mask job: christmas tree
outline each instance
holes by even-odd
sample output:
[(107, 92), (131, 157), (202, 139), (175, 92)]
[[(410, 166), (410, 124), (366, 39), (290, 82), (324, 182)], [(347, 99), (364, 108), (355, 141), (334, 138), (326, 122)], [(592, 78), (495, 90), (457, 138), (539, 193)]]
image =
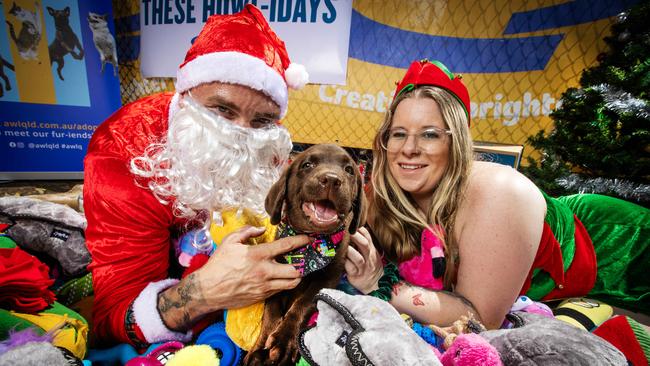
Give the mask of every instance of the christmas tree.
[(650, 204), (650, 2), (643, 1), (626, 12), (618, 15), (610, 36), (605, 39), (609, 50), (599, 56), (597, 65), (584, 71), (581, 77), (580, 88), (570, 88), (563, 93), (561, 106), (551, 114), (556, 127), (547, 135), (542, 131), (527, 141), (542, 154), (541, 161), (528, 158), (529, 166), (522, 170), (543, 189), (555, 195), (580, 192), (591, 192), (611, 195), (646, 205)]

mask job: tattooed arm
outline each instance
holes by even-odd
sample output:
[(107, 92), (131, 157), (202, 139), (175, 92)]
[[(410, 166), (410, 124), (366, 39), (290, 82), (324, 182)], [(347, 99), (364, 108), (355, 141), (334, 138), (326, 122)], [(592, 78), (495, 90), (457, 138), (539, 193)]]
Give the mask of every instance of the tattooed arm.
[(163, 321), (166, 326), (171, 329), (184, 332), (190, 329), (195, 322), (207, 312), (202, 310), (207, 304), (200, 288), (196, 273), (192, 273), (185, 278), (175, 286), (169, 288), (158, 295), (157, 307)]
[[(408, 314), (418, 321), (424, 323), (431, 323), (441, 326), (447, 326), (457, 320), (461, 315), (474, 314), (476, 319), (480, 319), (480, 315), (470, 301), (460, 294), (446, 291), (434, 291), (415, 286), (403, 280), (393, 286), (391, 304), (401, 313)], [(351, 238), (352, 244), (349, 248), (345, 266), (348, 279), (353, 286), (366, 295), (378, 288), (378, 280), (383, 274), (383, 269), (381, 256), (374, 246), (370, 233), (364, 228), (360, 228)]]
[(398, 312), (409, 315), (419, 322), (429, 324), (435, 324), (441, 326), (447, 326), (459, 319), (461, 315), (466, 315), (471, 312), (476, 319), (480, 320), (479, 314), (475, 309), (471, 302), (464, 297), (456, 293), (447, 291), (434, 291), (409, 284), (403, 280), (393, 286), (391, 302)]
[[(470, 311), (489, 329), (498, 328), (517, 297), (531, 269), (541, 239), (546, 207), (545, 200), (537, 187), (525, 177), (511, 168), (495, 164), (475, 162), (465, 197), (458, 211), (455, 229), (460, 260), (453, 293), (428, 291), (415, 287), (402, 285), (398, 286), (391, 302), (398, 311), (406, 313), (423, 322), (446, 326)], [(377, 281), (384, 272), (378, 265), (381, 261), (370, 238), (354, 234), (346, 268), (351, 284), (364, 293), (369, 293), (377, 288)], [(462, 299), (470, 300), (472, 306)]]
[(303, 235), (285, 238), (264, 245), (252, 246), (244, 244), (248, 238), (258, 236), (264, 232), (264, 228), (247, 227), (233, 233), (226, 237), (205, 265), (179, 282), (159, 294), (157, 307), (163, 321), (168, 328), (179, 331), (188, 330), (199, 319), (206, 314), (219, 310), (246, 306), (263, 300), (279, 291), (294, 288), (300, 281), (300, 274), (292, 265), (277, 263), (274, 258), (279, 255), (308, 244), (309, 238)]

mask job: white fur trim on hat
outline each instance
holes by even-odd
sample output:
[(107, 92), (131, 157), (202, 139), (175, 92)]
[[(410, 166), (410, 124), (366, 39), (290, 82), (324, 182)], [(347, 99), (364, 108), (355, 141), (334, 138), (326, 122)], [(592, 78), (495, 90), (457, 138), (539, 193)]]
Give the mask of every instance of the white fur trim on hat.
[(136, 322), (148, 343), (153, 343), (165, 341), (176, 340), (183, 342), (187, 342), (191, 340), (193, 334), (191, 330), (186, 333), (176, 332), (169, 329), (164, 325), (157, 308), (158, 294), (164, 290), (178, 283), (180, 280), (172, 279), (167, 279), (156, 282), (151, 282), (146, 286), (134, 301), (133, 306), (133, 311)]
[(304, 65), (293, 63), (292, 62), (285, 71), (285, 78), (289, 87), (298, 90), (303, 88), (309, 81), (309, 75)]
[(201, 84), (217, 81), (228, 83), (244, 85), (263, 92), (279, 105), (282, 118), (287, 113), (288, 95), (287, 84), (281, 75), (274, 69), (258, 58), (244, 53), (228, 51), (226, 52), (216, 52), (202, 55), (195, 58), (178, 70), (176, 82), (176, 92), (181, 93)]

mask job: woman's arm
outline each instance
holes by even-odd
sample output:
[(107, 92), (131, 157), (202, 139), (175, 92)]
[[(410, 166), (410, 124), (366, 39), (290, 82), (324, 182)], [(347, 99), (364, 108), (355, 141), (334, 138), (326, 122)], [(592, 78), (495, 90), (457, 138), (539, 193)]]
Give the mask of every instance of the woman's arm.
[[(518, 295), (534, 259), (541, 236), (545, 211), (545, 202), (539, 190), (525, 177), (511, 168), (487, 163), (476, 163), (471, 176), (466, 199), (458, 213), (456, 234), (458, 238), (460, 257), (457, 280), (453, 292), (434, 291), (411, 285), (403, 281), (393, 286), (391, 303), (398, 311), (409, 315), (419, 322), (446, 326), (458, 320), (460, 316), (472, 313), (488, 328), (498, 328)], [(350, 283), (366, 295), (377, 288), (377, 281), (383, 274), (381, 259), (368, 235), (362, 235), (361, 230), (353, 236), (346, 263), (346, 270)]]
[(524, 176), (513, 169), (495, 164), (477, 162), (471, 174), (466, 199), (458, 214), (456, 234), (458, 238), (460, 261), (457, 280), (454, 292), (472, 303), (484, 325), (489, 329), (499, 327), (508, 311), (516, 299), (530, 270), (538, 248), (542, 233), (546, 207), (544, 199), (538, 188)]
[(464, 315), (472, 314), (475, 318), (479, 319), (478, 313), (471, 302), (462, 296), (454, 292), (444, 291), (435, 291), (416, 286), (405, 281), (401, 281), (393, 286), (392, 295), (390, 302), (398, 312), (410, 315), (413, 319), (421, 323), (430, 324), (435, 324), (441, 326), (446, 326), (450, 325)]
[[(408, 314), (418, 322), (427, 323), (432, 323), (443, 326), (449, 325), (461, 316), (470, 313), (478, 316), (471, 303), (466, 299), (454, 293), (445, 291), (433, 291), (412, 285), (404, 281), (400, 281), (392, 287), (390, 303), (401, 313)], [(378, 289), (378, 282), (384, 273), (381, 256), (375, 247), (368, 231), (364, 228), (360, 228), (352, 237), (345, 265), (348, 280), (355, 288), (364, 294), (368, 294)]]

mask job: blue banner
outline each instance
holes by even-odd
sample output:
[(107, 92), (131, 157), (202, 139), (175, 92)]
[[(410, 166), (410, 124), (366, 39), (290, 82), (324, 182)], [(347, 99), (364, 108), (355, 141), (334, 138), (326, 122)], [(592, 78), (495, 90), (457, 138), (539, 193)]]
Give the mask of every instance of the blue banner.
[(3, 1), (0, 19), (0, 119), (0, 179), (59, 178), (81, 178), (83, 170), (83, 161), (90, 138), (96, 127), (121, 105), (112, 9), (110, 1), (46, 0)]

